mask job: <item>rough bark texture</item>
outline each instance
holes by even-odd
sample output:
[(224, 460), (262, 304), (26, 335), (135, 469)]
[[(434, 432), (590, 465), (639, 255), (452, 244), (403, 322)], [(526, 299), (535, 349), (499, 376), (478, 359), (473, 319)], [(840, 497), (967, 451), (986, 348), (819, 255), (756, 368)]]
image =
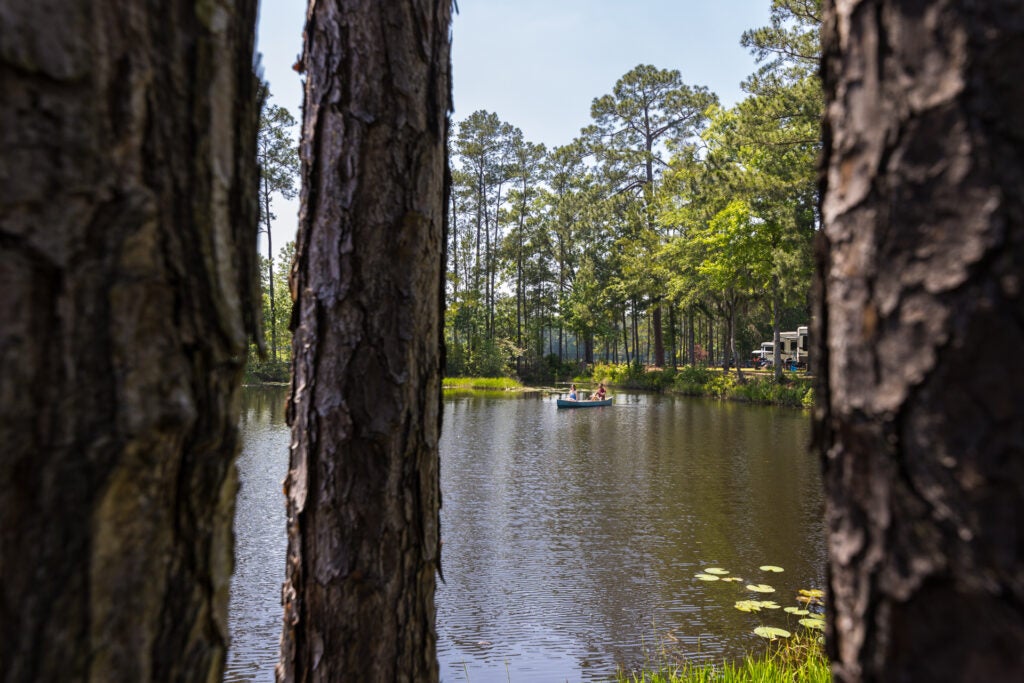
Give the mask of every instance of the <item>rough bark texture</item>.
[(108, 0), (3, 3), (0, 17), (0, 357), (0, 678), (7, 681), (213, 681), (221, 677), (227, 640), (226, 613), (231, 569), (239, 390), (248, 334), (256, 325), (256, 107), (252, 66), (255, 2), (129, 4)]
[(437, 445), (440, 428), (442, 349), (441, 335), (447, 179), (446, 141), (449, 104), (449, 1), (319, 0), (308, 11), (303, 62), (308, 72), (301, 151), (303, 186), (296, 263), (292, 276), (295, 367), (289, 407), (292, 441), (287, 487), (289, 548), (283, 597), (285, 619), (278, 679), (285, 681), (431, 681), (437, 679), (434, 591), (439, 562), (439, 475)]
[(660, 368), (665, 368), (665, 348), (663, 335), (662, 312), (662, 308), (660, 304), (653, 309), (652, 320), (654, 343), (654, 365)]
[(1024, 400), (1024, 365), (1018, 360), (1024, 345), (1024, 82), (1020, 78), (1020, 59), (1024, 51), (1024, 6), (1018, 0), (906, 2), (827, 2), (823, 36), (826, 110), (822, 208), (825, 226), (819, 246), (815, 338), (820, 361), (815, 436), (824, 458), (829, 536), (829, 651), (840, 680), (1024, 680)]

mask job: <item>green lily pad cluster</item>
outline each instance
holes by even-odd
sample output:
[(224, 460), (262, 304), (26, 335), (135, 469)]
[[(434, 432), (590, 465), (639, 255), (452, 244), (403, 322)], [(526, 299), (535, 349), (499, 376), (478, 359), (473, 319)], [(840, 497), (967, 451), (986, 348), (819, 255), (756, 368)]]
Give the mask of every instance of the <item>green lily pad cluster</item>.
[[(823, 632), (825, 628), (825, 619), (823, 614), (813, 613), (809, 610), (802, 607), (784, 607), (784, 612), (800, 618), (797, 623), (806, 628)], [(823, 605), (824, 592), (817, 589), (800, 589), (796, 597), (797, 601), (808, 606), (812, 604)], [(754, 633), (762, 637), (772, 640), (779, 638), (789, 637), (789, 633), (782, 630), (761, 626), (754, 630)], [(782, 635), (780, 631), (787, 634)]]
[(756, 612), (762, 609), (780, 609), (780, 605), (773, 601), (744, 600), (735, 603), (735, 608), (741, 611), (748, 612)]
[(749, 584), (745, 587), (751, 591), (761, 593), (768, 593), (775, 592), (775, 590), (772, 586), (765, 584)]
[(696, 574), (695, 578), (704, 581), (715, 581), (719, 580), (726, 581), (739, 581), (743, 579), (733, 578), (735, 577), (723, 577), (731, 572), (727, 570), (719, 567), (711, 567), (703, 569), (703, 572)]
[[(796, 617), (801, 617), (798, 623), (805, 628), (820, 631), (825, 631), (824, 615), (812, 612), (807, 608), (811, 606), (823, 606), (824, 591), (818, 589), (799, 589), (795, 600), (803, 606), (786, 606), (783, 611)], [(730, 571), (720, 567), (705, 567), (702, 572), (695, 575), (697, 579), (705, 581), (742, 582), (742, 578), (729, 576)], [(740, 611), (751, 613), (769, 609), (782, 609), (777, 602), (769, 600), (739, 600), (733, 606)], [(763, 638), (773, 641), (780, 638), (789, 638), (793, 634), (785, 629), (762, 625), (754, 629), (753, 633)], [(755, 593), (773, 593), (777, 590), (771, 585), (762, 583), (746, 583), (746, 589)], [(774, 565), (761, 565), (758, 570), (769, 573), (781, 573), (785, 571), (782, 567)]]

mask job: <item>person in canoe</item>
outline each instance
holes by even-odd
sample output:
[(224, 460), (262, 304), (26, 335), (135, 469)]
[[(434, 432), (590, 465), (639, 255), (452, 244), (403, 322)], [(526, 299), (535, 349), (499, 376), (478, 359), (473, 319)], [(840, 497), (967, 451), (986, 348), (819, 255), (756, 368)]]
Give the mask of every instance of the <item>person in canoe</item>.
[(603, 382), (600, 382), (597, 390), (591, 395), (590, 400), (603, 401), (606, 397), (606, 390), (604, 386)]
[(571, 389), (569, 395), (569, 400), (574, 401), (578, 400), (577, 392), (577, 388), (575, 384), (572, 384)]

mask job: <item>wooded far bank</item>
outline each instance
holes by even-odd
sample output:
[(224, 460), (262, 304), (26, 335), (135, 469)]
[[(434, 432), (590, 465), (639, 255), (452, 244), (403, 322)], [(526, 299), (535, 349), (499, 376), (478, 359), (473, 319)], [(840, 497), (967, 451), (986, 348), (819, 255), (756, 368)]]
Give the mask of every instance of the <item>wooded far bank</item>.
[(746, 99), (727, 109), (709, 89), (686, 83), (679, 71), (641, 64), (621, 77), (609, 93), (594, 98), (591, 121), (574, 139), (552, 149), (529, 142), (515, 126), (491, 112), (477, 111), (457, 123), (449, 146), (454, 170), (449, 212), (446, 336), (449, 375), (514, 375), (537, 382), (568, 374), (596, 361), (663, 367), (702, 364), (736, 366), (763, 340), (808, 322), (812, 239), (819, 226), (815, 162), (820, 149), (821, 88), (818, 76), (820, 7), (815, 4), (772, 3), (772, 26), (747, 31), (740, 40), (758, 56), (761, 68), (745, 80)]

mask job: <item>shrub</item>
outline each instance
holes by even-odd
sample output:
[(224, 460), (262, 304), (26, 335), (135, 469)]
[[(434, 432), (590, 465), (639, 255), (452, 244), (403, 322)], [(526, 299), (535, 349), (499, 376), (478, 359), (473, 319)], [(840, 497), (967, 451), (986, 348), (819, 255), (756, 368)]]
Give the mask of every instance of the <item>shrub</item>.
[(796, 407), (812, 407), (815, 399), (810, 379), (789, 372), (777, 383), (773, 377), (745, 375), (741, 384), (733, 372), (725, 373), (720, 369), (702, 366), (685, 366), (679, 369), (650, 370), (634, 365), (599, 363), (593, 367), (591, 374), (576, 377), (577, 381), (601, 382), (623, 388), (657, 391), (670, 391), (684, 395), (699, 396)]
[(807, 391), (802, 400), (802, 404), (804, 408), (813, 408), (815, 401), (815, 392), (813, 387), (809, 387)]
[(732, 390), (732, 397), (741, 400), (759, 403), (765, 403), (797, 407), (810, 407), (813, 403), (813, 395), (808, 399), (811, 389), (809, 380), (788, 375), (784, 375), (781, 381), (776, 381), (774, 377), (756, 377), (741, 385), (736, 385)]
[(248, 384), (271, 383), (287, 383), (290, 379), (290, 363), (281, 361), (275, 362), (257, 362), (251, 363), (247, 366), (244, 381)]

